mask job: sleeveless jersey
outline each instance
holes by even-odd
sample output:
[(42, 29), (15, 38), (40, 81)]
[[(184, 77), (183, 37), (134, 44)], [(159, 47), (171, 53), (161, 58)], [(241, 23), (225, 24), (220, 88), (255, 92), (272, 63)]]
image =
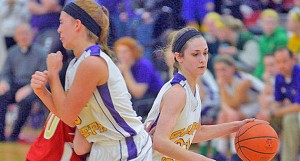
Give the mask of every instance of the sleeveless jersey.
[[(191, 144), (197, 129), (200, 120), (201, 108), (201, 102), (199, 92), (199, 88), (196, 84), (196, 91), (195, 96), (193, 93), (189, 85), (184, 76), (179, 73), (174, 74), (174, 78), (165, 84), (160, 91), (145, 122), (146, 125), (155, 120), (153, 127), (156, 126), (159, 117), (160, 111), (160, 106), (162, 99), (164, 95), (172, 86), (172, 85), (179, 84), (185, 89), (186, 93), (186, 103), (179, 117), (175, 127), (171, 133), (170, 140), (179, 146), (188, 150)], [(175, 160), (156, 151), (153, 151), (153, 161), (175, 161)]]
[[(143, 129), (143, 125), (133, 108), (132, 109), (131, 96), (129, 93), (123, 77), (117, 66), (113, 62), (110, 57), (100, 50), (100, 45), (95, 45), (86, 49), (85, 51), (78, 59), (74, 58), (70, 63), (67, 70), (66, 77), (66, 82), (65, 87), (67, 92), (70, 89), (79, 65), (85, 59), (90, 56), (95, 56), (100, 57), (104, 59), (108, 67), (108, 81), (104, 84), (100, 86), (97, 86), (92, 96), (87, 103), (80, 113), (76, 121), (75, 122), (77, 127), (83, 136), (90, 142), (108, 142), (111, 140), (120, 140), (137, 134)], [(134, 144), (133, 140), (129, 140), (128, 145)]]

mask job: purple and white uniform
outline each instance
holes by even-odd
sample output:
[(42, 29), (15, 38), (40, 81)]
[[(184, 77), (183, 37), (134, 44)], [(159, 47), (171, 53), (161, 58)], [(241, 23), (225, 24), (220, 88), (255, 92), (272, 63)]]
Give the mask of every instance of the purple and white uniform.
[(77, 68), (84, 59), (90, 56), (95, 56), (103, 58), (107, 64), (109, 76), (106, 83), (96, 88), (92, 96), (80, 113), (76, 122), (77, 127), (81, 133), (89, 142), (93, 142), (93, 144), (89, 158), (89, 160), (105, 161), (110, 160), (110, 161), (123, 160), (134, 160), (138, 161), (145, 160), (145, 161), (152, 160), (152, 142), (150, 137), (144, 129), (143, 125), (136, 113), (132, 107), (131, 98), (122, 75), (118, 68), (107, 54), (101, 51), (97, 44), (86, 49), (84, 53), (77, 59), (75, 58), (71, 61), (67, 70), (65, 88), (67, 92), (69, 90), (76, 74)]

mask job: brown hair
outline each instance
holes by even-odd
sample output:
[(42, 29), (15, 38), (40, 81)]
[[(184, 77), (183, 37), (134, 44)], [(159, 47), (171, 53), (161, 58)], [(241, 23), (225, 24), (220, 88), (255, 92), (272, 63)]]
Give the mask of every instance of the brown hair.
[[(174, 47), (176, 41), (185, 33), (191, 30), (193, 30), (198, 31), (198, 30), (192, 27), (186, 27), (184, 28), (183, 28), (177, 31), (174, 35), (170, 44), (166, 47), (165, 52), (172, 52), (172, 50)], [(203, 38), (202, 35), (197, 35), (193, 37), (188, 40), (184, 45), (179, 53), (179, 54), (182, 58), (184, 55), (184, 49), (185, 51), (187, 47), (187, 43), (191, 40), (195, 38)], [(174, 71), (174, 73), (177, 73), (179, 69), (179, 64), (177, 60), (176, 61), (176, 57), (174, 57), (175, 61), (173, 65)]]
[(135, 60), (137, 60), (141, 58), (143, 54), (143, 49), (139, 43), (134, 39), (130, 37), (125, 37), (121, 38), (114, 43), (114, 47), (113, 48), (116, 54), (116, 51), (115, 51), (118, 46), (123, 45), (128, 47), (131, 52), (134, 59)]
[(110, 26), (109, 19), (109, 13), (107, 9), (103, 6), (99, 5), (95, 2), (92, 0), (74, 0), (74, 3), (90, 15), (97, 23), (101, 28), (101, 32), (100, 35), (96, 35), (92, 32), (88, 30), (87, 29), (88, 38), (89, 38), (100, 44), (102, 50), (111, 57), (112, 57), (112, 53), (107, 44), (109, 29), (109, 24)]

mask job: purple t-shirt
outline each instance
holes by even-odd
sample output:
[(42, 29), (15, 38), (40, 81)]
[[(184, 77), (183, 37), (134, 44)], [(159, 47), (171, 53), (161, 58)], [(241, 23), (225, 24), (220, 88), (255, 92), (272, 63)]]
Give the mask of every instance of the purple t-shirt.
[[(53, 28), (57, 29), (59, 25), (59, 22), (60, 12), (56, 12), (52, 13), (48, 13), (39, 15), (32, 14), (31, 19), (31, 23), (32, 27), (38, 30), (38, 31), (42, 30), (46, 28)], [(65, 0), (59, 0), (59, 4), (63, 7), (65, 2)], [(40, 0), (36, 0), (37, 3), (41, 3)]]
[(290, 103), (295, 103), (300, 104), (300, 67), (299, 65), (295, 65), (293, 69), (292, 74), (291, 80), (288, 84), (285, 80), (284, 76), (280, 74), (277, 74), (275, 80), (275, 90), (274, 94), (275, 96), (275, 100), (280, 102), (284, 100), (286, 98), (290, 100), (292, 102)]
[(146, 58), (142, 58), (138, 60), (137, 60), (135, 64), (132, 66), (131, 70), (133, 75), (135, 79), (138, 83), (144, 83), (148, 84), (148, 89), (146, 93), (157, 95), (159, 91), (163, 85), (163, 83), (162, 79), (159, 74), (155, 69), (151, 62), (147, 59)]
[(184, 20), (187, 21), (202, 21), (205, 16), (209, 11), (206, 8), (206, 4), (209, 3), (214, 3), (215, 0), (183, 0), (182, 4), (183, 4), (182, 8), (182, 12), (181, 14)]

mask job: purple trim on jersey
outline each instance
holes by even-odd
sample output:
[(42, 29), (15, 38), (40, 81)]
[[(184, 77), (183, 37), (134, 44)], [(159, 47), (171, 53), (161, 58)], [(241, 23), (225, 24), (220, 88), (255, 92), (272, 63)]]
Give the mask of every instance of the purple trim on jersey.
[(97, 89), (105, 105), (108, 109), (110, 113), (113, 117), (119, 126), (121, 127), (132, 136), (135, 136), (137, 134), (135, 130), (130, 127), (126, 122), (120, 115), (118, 111), (115, 109), (110, 93), (107, 83), (100, 86), (97, 86)]
[(135, 130), (131, 128), (121, 116), (120, 116), (119, 112), (115, 109), (110, 93), (107, 83), (104, 84), (100, 86), (97, 86), (97, 89), (105, 105), (112, 116), (117, 124), (132, 136), (130, 137), (126, 137), (126, 142), (128, 149), (128, 157), (132, 159), (137, 157), (137, 148), (135, 144), (133, 139), (129, 139), (127, 138), (131, 138), (137, 134)]
[(90, 50), (91, 50), (90, 55), (91, 56), (100, 56), (100, 46), (96, 44), (96, 45), (91, 46), (84, 50), (86, 51), (86, 52)]
[(126, 137), (125, 139), (127, 147), (128, 155), (128, 160), (129, 160), (133, 159), (137, 157), (137, 148), (135, 143), (133, 139), (133, 137)]
[(180, 84), (182, 82), (180, 81), (185, 81), (186, 79), (183, 75), (179, 73), (175, 73), (173, 78), (171, 82), (170, 82), (172, 86), (176, 84)]
[(151, 128), (150, 129), (150, 130), (154, 128), (155, 126), (156, 128), (156, 124), (157, 125), (160, 114), (160, 112), (156, 119)]

